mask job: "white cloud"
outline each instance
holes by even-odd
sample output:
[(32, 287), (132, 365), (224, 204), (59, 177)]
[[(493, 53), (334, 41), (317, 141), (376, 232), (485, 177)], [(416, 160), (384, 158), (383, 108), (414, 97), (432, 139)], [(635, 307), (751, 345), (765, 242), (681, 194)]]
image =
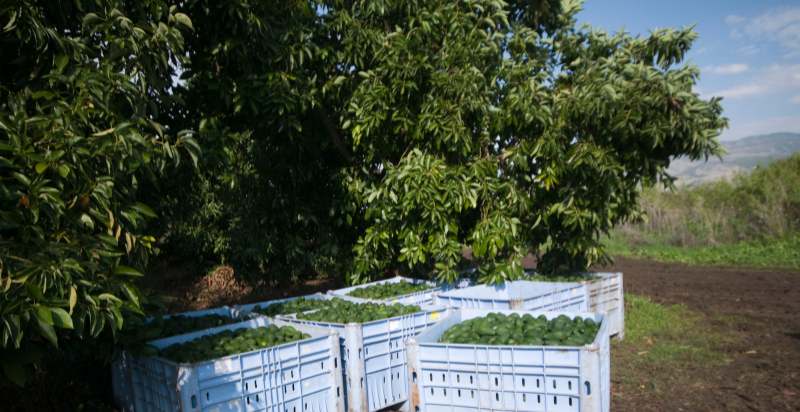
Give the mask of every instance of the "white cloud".
[(748, 71), (750, 67), (746, 64), (738, 63), (723, 65), (711, 66), (707, 66), (703, 68), (703, 72), (718, 75), (729, 75), (740, 74)]
[(796, 95), (791, 98), (790, 101), (791, 102), (795, 104), (800, 104), (800, 95)]
[(757, 84), (744, 84), (725, 89), (724, 89), (711, 94), (715, 96), (719, 96), (723, 97), (727, 99), (735, 99), (753, 96), (763, 94), (769, 90), (765, 87)]
[(748, 18), (732, 15), (725, 18), (726, 23), (732, 27), (730, 34), (733, 39), (740, 39), (746, 37), (759, 41), (767, 40), (776, 42), (788, 51), (786, 57), (794, 57), (800, 55), (800, 7), (788, 7), (771, 10), (753, 18)]
[(708, 94), (708, 96), (720, 96), (729, 99), (736, 99), (753, 96), (781, 92), (790, 92), (794, 90), (800, 90), (800, 64), (790, 65), (785, 65), (775, 64), (759, 70), (753, 80), (747, 83), (739, 84), (735, 86)]
[(745, 21), (746, 21), (746, 18), (741, 16), (735, 15), (729, 15), (725, 17), (725, 20), (726, 24), (731, 25), (736, 25)]
[(778, 132), (800, 132), (800, 116), (776, 116), (753, 121), (739, 122), (732, 118), (730, 128), (722, 132), (721, 140), (733, 140), (749, 136), (766, 134)]

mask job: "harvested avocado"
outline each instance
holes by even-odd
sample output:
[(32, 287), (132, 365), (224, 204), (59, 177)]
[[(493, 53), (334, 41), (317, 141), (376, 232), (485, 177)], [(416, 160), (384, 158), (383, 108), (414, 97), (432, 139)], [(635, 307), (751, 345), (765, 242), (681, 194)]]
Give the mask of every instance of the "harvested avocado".
[(308, 299), (301, 297), (296, 299), (278, 303), (270, 304), (264, 307), (256, 306), (252, 311), (268, 316), (273, 316), (297, 313), (312, 310), (325, 306), (327, 301), (314, 299)]
[(160, 356), (181, 363), (193, 363), (252, 351), (308, 338), (311, 337), (289, 326), (280, 327), (273, 325), (249, 329), (227, 330), (216, 334), (204, 336), (190, 341), (169, 346), (160, 351)]
[(414, 305), (367, 303), (356, 303), (337, 298), (325, 301), (327, 303), (317, 310), (296, 315), (298, 319), (336, 323), (362, 323), (420, 312), (421, 307)]
[(535, 317), (529, 314), (520, 315), (516, 314), (506, 315), (498, 313), (491, 313), (484, 317), (474, 318), (455, 325), (446, 331), (441, 337), (439, 342), (444, 343), (468, 344), (509, 345), (556, 346), (582, 346), (592, 343), (600, 327), (594, 320), (577, 317), (573, 318), (564, 315), (548, 320), (542, 315)]
[(385, 299), (397, 296), (404, 295), (431, 289), (432, 287), (424, 283), (415, 284), (407, 281), (403, 281), (395, 283), (389, 283), (377, 284), (365, 287), (355, 289), (347, 294), (349, 296), (368, 299)]
[(228, 317), (214, 314), (194, 317), (179, 315), (172, 316), (167, 318), (160, 316), (154, 318), (150, 321), (140, 326), (140, 332), (144, 340), (151, 340), (166, 337), (179, 335), (195, 331), (207, 329), (236, 322), (238, 320)]

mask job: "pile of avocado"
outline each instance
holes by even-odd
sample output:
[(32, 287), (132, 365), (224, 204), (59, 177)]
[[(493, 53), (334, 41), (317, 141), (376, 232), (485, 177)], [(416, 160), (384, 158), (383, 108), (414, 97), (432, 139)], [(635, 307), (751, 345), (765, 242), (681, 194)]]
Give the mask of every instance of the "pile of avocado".
[(204, 336), (194, 340), (169, 346), (159, 351), (161, 356), (179, 363), (193, 363), (223, 357), (287, 343), (311, 337), (289, 326), (280, 327), (273, 325), (268, 326), (248, 329), (227, 330), (216, 334)]
[(348, 293), (349, 296), (368, 299), (384, 299), (396, 296), (404, 295), (431, 289), (431, 286), (424, 283), (415, 284), (407, 281), (402, 281), (397, 283), (386, 283), (373, 285), (356, 289)]
[(191, 332), (220, 326), (236, 322), (237, 320), (229, 317), (214, 314), (194, 317), (179, 315), (172, 316), (167, 318), (160, 316), (156, 317), (137, 328), (136, 334), (140, 336), (142, 340), (151, 340), (165, 337), (174, 336)]
[(270, 304), (264, 307), (256, 306), (252, 311), (268, 316), (273, 316), (296, 313), (318, 309), (326, 305), (326, 301), (317, 299), (317, 300), (301, 297), (296, 299), (278, 303)]
[(515, 313), (508, 315), (497, 313), (491, 313), (484, 317), (475, 318), (462, 322), (445, 331), (439, 341), (440, 343), (502, 345), (559, 346), (581, 346), (589, 344), (594, 341), (600, 325), (593, 320), (576, 317), (572, 319), (567, 316), (562, 315), (550, 320), (542, 315), (535, 317), (529, 314), (520, 315)]
[(414, 305), (367, 303), (356, 303), (337, 298), (325, 301), (327, 303), (317, 310), (296, 315), (298, 319), (312, 320), (312, 321), (336, 323), (362, 323), (420, 312), (421, 307)]

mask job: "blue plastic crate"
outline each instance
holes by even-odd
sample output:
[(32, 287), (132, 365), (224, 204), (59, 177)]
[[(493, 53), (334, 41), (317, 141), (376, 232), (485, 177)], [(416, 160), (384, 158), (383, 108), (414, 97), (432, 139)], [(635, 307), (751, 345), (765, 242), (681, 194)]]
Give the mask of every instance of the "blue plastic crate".
[(392, 406), (403, 411), (409, 411), (407, 402), (409, 393), (408, 369), (405, 344), (408, 339), (416, 335), (446, 315), (448, 309), (441, 307), (424, 307), (423, 311), (408, 315), (379, 320), (361, 324), (357, 323), (341, 324), (297, 319), (293, 316), (276, 317), (290, 323), (328, 328), (338, 331), (341, 338), (341, 347), (345, 376), (345, 391), (347, 395), (347, 410), (353, 412), (377, 411)]
[(274, 300), (271, 300), (241, 305), (237, 305), (232, 308), (233, 314), (238, 317), (244, 319), (252, 315), (257, 316), (264, 316), (252, 311), (257, 307), (264, 308), (274, 304), (282, 303), (304, 298), (308, 300), (321, 300), (330, 299), (330, 296), (320, 293), (316, 293), (314, 294), (306, 295)]
[[(434, 412), (479, 412), (483, 411), (502, 412), (610, 412), (610, 348), (607, 327), (602, 314), (563, 312), (545, 312), (477, 309), (459, 309), (407, 343), (412, 382), (411, 406), (415, 411)], [(446, 344), (437, 342), (444, 332), (462, 321), (485, 316), (491, 312), (542, 315), (550, 319), (563, 314), (571, 317), (579, 316), (600, 322), (601, 326), (593, 342), (587, 346), (577, 347)]]
[[(112, 395), (114, 400), (118, 406), (124, 410), (133, 410), (133, 396), (131, 390), (132, 385), (131, 378), (131, 370), (136, 359), (126, 352), (121, 350), (116, 352), (113, 356), (111, 367)], [(165, 315), (164, 318), (168, 318), (176, 316), (195, 317), (214, 315), (229, 317), (233, 319), (237, 318), (235, 313), (228, 305), (216, 308), (192, 311), (169, 315)]]
[[(134, 411), (175, 411), (186, 412), (212, 411), (341, 412), (345, 409), (338, 334), (332, 330), (293, 324), (291, 326), (311, 336), (307, 339), (276, 346), (201, 362), (180, 364), (160, 357), (137, 358), (132, 364), (131, 377)], [(218, 327), (202, 331), (153, 341), (151, 345), (162, 348), (226, 330), (261, 327), (271, 324), (282, 326), (288, 323), (260, 317), (247, 321)]]
[(588, 310), (587, 285), (576, 283), (513, 281), (497, 285), (479, 285), (437, 293), (433, 294), (435, 304), (459, 308), (493, 309), (568, 311), (584, 312)]
[[(347, 300), (358, 302), (363, 302), (372, 301), (391, 304), (396, 303), (415, 305), (420, 305), (431, 304), (433, 300), (433, 293), (448, 289), (432, 281), (397, 276), (392, 278), (349, 287), (330, 291), (329, 290), (328, 294)], [(349, 296), (348, 294), (357, 289), (368, 287), (373, 285), (391, 283), (400, 283), (405, 282), (416, 284), (425, 284), (431, 287), (429, 289), (408, 294), (395, 296), (390, 298), (373, 300)]]

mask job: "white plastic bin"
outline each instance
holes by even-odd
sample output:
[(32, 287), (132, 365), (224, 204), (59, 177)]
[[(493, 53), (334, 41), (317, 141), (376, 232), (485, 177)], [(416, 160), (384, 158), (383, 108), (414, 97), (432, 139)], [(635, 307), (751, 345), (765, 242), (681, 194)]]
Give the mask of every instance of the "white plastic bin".
[[(113, 356), (111, 367), (112, 391), (112, 396), (116, 404), (124, 410), (133, 410), (133, 396), (131, 391), (132, 383), (130, 379), (130, 371), (136, 359), (127, 352), (119, 349)], [(192, 317), (201, 317), (211, 315), (217, 315), (236, 319), (237, 317), (234, 311), (228, 305), (216, 308), (192, 311), (162, 316), (166, 319), (177, 316)]]
[(337, 323), (321, 322), (297, 319), (293, 315), (276, 318), (291, 323), (329, 328), (338, 331), (342, 341), (342, 356), (344, 360), (345, 384), (347, 396), (346, 410), (353, 412), (377, 411), (392, 406), (403, 411), (409, 411), (407, 402), (409, 391), (408, 368), (406, 354), (406, 341), (437, 321), (447, 313), (447, 309), (440, 307), (424, 307), (422, 312), (363, 323)]
[[(338, 334), (333, 330), (293, 324), (291, 326), (311, 336), (307, 339), (196, 363), (178, 363), (159, 357), (138, 358), (131, 369), (131, 376), (134, 410), (140, 412), (159, 411), (202, 412), (211, 411), (298, 411), (342, 412), (344, 408), (344, 395), (342, 385)], [(174, 344), (185, 342), (226, 330), (261, 327), (271, 325), (284, 326), (288, 323), (262, 317), (189, 334), (152, 341), (151, 345), (161, 349)]]
[[(428, 412), (518, 412), (610, 412), (610, 348), (606, 322), (602, 314), (563, 312), (541, 312), (506, 310), (459, 309), (435, 325), (409, 341), (408, 346), (412, 393), (410, 398), (412, 410)], [(580, 347), (558, 346), (530, 346), (447, 344), (438, 342), (444, 332), (462, 321), (485, 316), (491, 312), (527, 314), (534, 316), (545, 315), (549, 320), (562, 314), (572, 317), (579, 316), (602, 323), (592, 344)]]

